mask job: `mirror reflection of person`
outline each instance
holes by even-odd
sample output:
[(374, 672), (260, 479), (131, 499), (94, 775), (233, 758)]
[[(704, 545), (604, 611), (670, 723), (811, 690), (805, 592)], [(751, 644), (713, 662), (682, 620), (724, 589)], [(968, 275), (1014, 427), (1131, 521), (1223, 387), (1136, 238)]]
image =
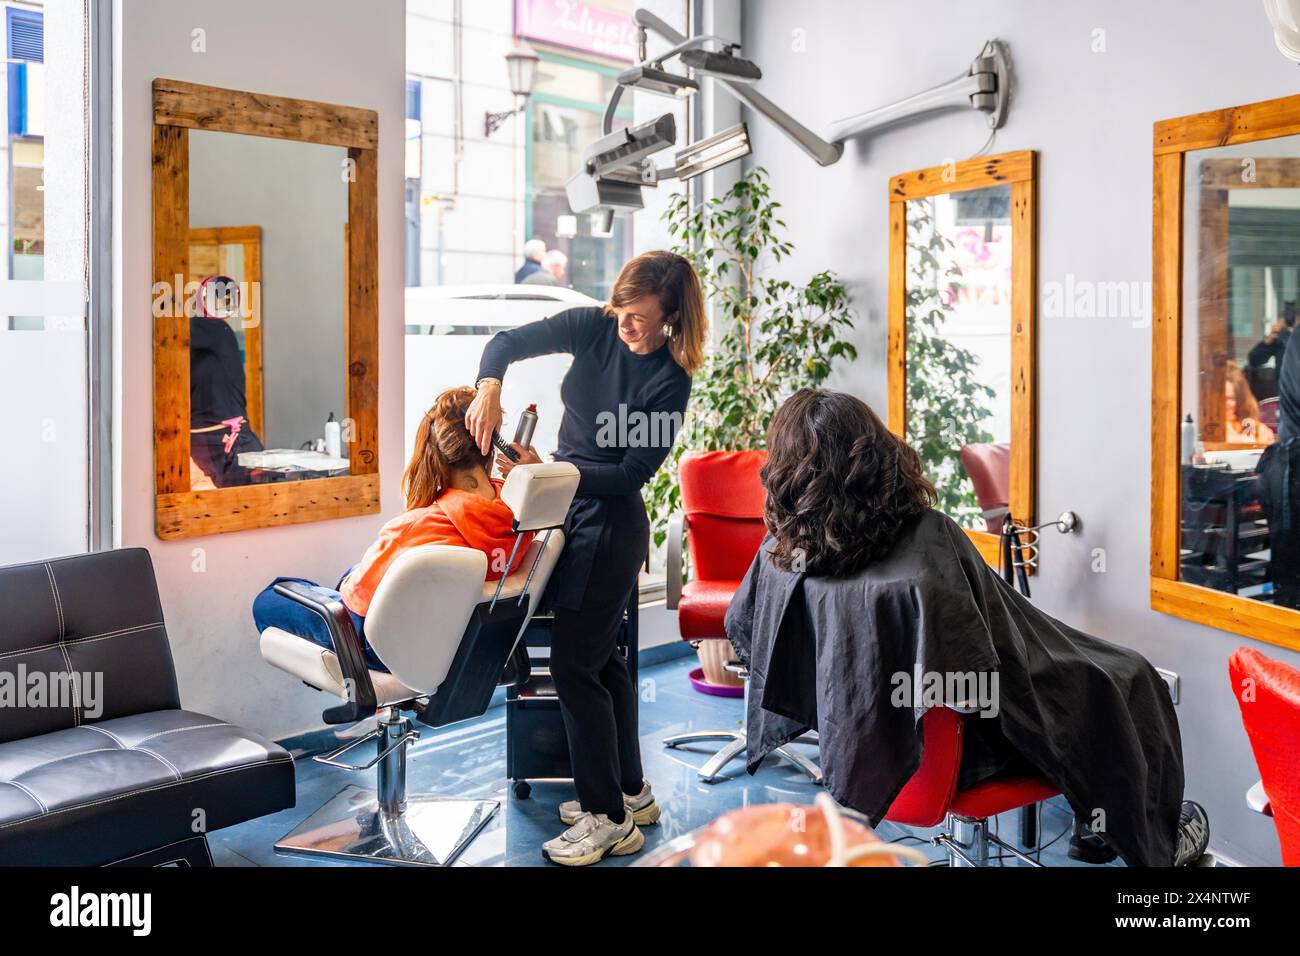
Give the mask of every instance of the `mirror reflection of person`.
[(263, 450), (261, 439), (248, 427), (245, 387), (245, 370), (238, 339), (226, 318), (239, 314), (239, 286), (233, 279), (225, 276), (209, 276), (203, 280), (191, 300), (190, 337), (190, 453), (192, 462), (218, 487), (248, 483), (248, 471), (237, 463), (239, 453)]
[(1270, 359), (1274, 359), (1276, 367), (1280, 369), (1284, 353), (1296, 320), (1296, 301), (1288, 301), (1283, 303), (1283, 315), (1275, 321), (1261, 340), (1253, 346), (1248, 354), (1248, 365), (1253, 369), (1266, 365)]
[(1273, 444), (1276, 436), (1271, 428), (1259, 420), (1258, 403), (1241, 368), (1231, 361), (1226, 364), (1225, 385), (1225, 419), (1226, 441), (1235, 443)]
[(1261, 498), (1269, 525), (1270, 574), (1273, 602), (1281, 606), (1300, 609), (1300, 440), (1300, 360), (1300, 348), (1284, 350), (1279, 371), (1279, 416), (1277, 441), (1263, 452), (1257, 467), (1260, 480)]

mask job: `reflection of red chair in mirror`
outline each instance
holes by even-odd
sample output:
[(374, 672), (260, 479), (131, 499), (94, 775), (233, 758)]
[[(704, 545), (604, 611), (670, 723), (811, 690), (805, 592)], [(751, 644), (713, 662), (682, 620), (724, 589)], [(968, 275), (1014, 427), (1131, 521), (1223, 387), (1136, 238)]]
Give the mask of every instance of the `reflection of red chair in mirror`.
[(1276, 433), (1279, 423), (1279, 397), (1261, 399), (1258, 403), (1258, 413), (1260, 422)]
[(1009, 506), (1010, 480), (1010, 444), (1002, 442), (966, 445), (961, 450), (962, 463), (973, 484), (975, 495), (986, 522), (987, 530), (992, 533), (1000, 533), (1002, 520)]

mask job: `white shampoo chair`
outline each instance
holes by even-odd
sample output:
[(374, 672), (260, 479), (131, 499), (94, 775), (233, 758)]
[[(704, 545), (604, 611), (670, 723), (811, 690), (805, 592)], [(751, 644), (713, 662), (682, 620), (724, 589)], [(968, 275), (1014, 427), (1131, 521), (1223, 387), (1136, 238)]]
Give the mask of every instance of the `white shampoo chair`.
[[(365, 621), (366, 640), (390, 673), (368, 669), (352, 620), (340, 601), (323, 602), (310, 590), (293, 582), (277, 585), (278, 592), (318, 613), (328, 624), (334, 650), (272, 626), (261, 633), (260, 646), (264, 659), (313, 687), (339, 697), (344, 702), (324, 709), (323, 720), (333, 725), (378, 719), (375, 729), (314, 760), (352, 772), (378, 767), (377, 791), (349, 785), (275, 845), (278, 851), (340, 857), (392, 864), (449, 865), (500, 807), (496, 800), (440, 798), (424, 794), (406, 795), (406, 747), (419, 737), (405, 711), (427, 726), (438, 727), (484, 714), (496, 687), (527, 679), (527, 662), (520, 640), (565, 545), (561, 528), (580, 479), (576, 468), (567, 462), (516, 466), (500, 493), (515, 515), (516, 553), (523, 533), (538, 532), (516, 571), (499, 582), (485, 582), (489, 558), (477, 549), (432, 544), (411, 549), (394, 561), (378, 586)], [(343, 754), (372, 739), (377, 741), (376, 755), (364, 765), (342, 761)]]

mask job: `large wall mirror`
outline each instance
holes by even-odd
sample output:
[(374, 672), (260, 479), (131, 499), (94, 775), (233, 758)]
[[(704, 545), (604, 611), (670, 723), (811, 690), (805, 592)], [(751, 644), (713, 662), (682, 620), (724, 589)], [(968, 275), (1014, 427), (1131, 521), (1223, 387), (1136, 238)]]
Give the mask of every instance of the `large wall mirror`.
[(1006, 515), (1023, 527), (1034, 524), (1034, 443), (1035, 153), (1027, 151), (997, 155), (899, 175), (890, 180), (889, 427), (916, 448), (938, 493), (937, 506), (965, 529), (991, 564), (999, 561), (998, 537)]
[(161, 79), (154, 82), (153, 227), (154, 254), (156, 531), (164, 539), (378, 512), (377, 460), (377, 116), (373, 111), (220, 89)]
[(1300, 647), (1300, 445), (1291, 441), (1300, 431), (1300, 340), (1293, 336), (1300, 293), (1300, 96), (1163, 121), (1155, 126), (1152, 570), (1152, 608), (1292, 648)]

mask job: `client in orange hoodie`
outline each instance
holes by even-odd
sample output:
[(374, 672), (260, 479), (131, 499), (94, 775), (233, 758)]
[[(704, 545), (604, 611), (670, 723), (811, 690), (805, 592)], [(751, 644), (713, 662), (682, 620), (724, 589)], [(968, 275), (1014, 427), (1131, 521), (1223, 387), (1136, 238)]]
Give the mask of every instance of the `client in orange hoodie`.
[(499, 496), (502, 480), (489, 477), (491, 456), (482, 454), (464, 424), (467, 408), (474, 398), (474, 388), (462, 387), (443, 391), (423, 418), (416, 434), (415, 448), (402, 480), (407, 510), (385, 524), (360, 561), (345, 574), (335, 591), (298, 578), (278, 578), (255, 599), (253, 613), (258, 632), (273, 625), (332, 649), (328, 631), (319, 616), (273, 590), (276, 583), (293, 580), (310, 585), (332, 601), (341, 599), (362, 639), (367, 661), (373, 670), (387, 670), (364, 639), (364, 620), (380, 581), (396, 559), (408, 549), (427, 544), (455, 545), (483, 551), (488, 557), (487, 580), (494, 580), (519, 568), (532, 535), (526, 534), (515, 554), (515, 561), (507, 566), (515, 541), (512, 512)]

